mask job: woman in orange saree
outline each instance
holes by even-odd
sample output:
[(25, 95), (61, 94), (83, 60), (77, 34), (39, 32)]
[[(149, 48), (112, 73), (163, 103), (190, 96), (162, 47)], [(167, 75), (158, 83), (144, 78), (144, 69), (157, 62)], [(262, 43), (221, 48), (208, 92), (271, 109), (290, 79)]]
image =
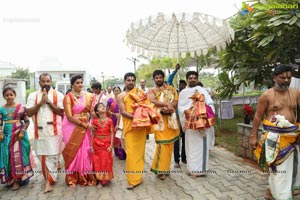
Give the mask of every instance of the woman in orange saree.
[(91, 130), (93, 130), (93, 126), (88, 122), (90, 115), (93, 111), (92, 104), (93, 97), (91, 93), (82, 91), (83, 85), (83, 77), (80, 75), (76, 75), (71, 78), (72, 91), (65, 96), (63, 104), (64, 104), (65, 116), (63, 120), (63, 138), (65, 143), (65, 147), (62, 153), (65, 161), (66, 179), (67, 185), (71, 188), (76, 188), (77, 183), (81, 186), (90, 185), (96, 185), (96, 180), (93, 174), (91, 151)]

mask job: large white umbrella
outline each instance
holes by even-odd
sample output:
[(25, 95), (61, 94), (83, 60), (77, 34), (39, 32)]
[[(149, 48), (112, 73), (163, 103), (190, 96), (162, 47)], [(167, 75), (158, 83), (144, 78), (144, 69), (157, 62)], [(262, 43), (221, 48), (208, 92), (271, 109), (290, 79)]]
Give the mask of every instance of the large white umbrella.
[(220, 49), (226, 47), (226, 43), (229, 43), (233, 38), (233, 31), (225, 20), (220, 19), (209, 15), (198, 13), (194, 13), (191, 15), (184, 13), (165, 15), (160, 13), (155, 17), (151, 17), (141, 20), (136, 23), (132, 23), (126, 34), (127, 45), (131, 47), (131, 50), (143, 55), (150, 57), (161, 56), (166, 56), (176, 58), (185, 57), (186, 53), (190, 53), (192, 57), (199, 55), (206, 55), (209, 48), (216, 47), (218, 51)]

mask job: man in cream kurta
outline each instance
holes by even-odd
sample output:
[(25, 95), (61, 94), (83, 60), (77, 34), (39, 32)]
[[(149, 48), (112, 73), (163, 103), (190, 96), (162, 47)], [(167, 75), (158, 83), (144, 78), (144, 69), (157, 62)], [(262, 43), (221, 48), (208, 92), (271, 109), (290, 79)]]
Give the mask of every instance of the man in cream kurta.
[(62, 127), (63, 105), (63, 94), (57, 91), (52, 89), (52, 79), (50, 75), (46, 73), (40, 75), (39, 82), (41, 89), (37, 91), (32, 93), (28, 96), (27, 105), (27, 110), (28, 116), (32, 117), (33, 122), (34, 126), (34, 146), (35, 152), (38, 156), (41, 162), (42, 168), (42, 172), (46, 181), (44, 193), (50, 192), (53, 190), (51, 186), (57, 179), (57, 168), (60, 168), (59, 164), (59, 160), (62, 149)]
[[(192, 178), (196, 178), (197, 176), (201, 176), (206, 174), (208, 169), (209, 147), (210, 141), (207, 141), (211, 138), (207, 136), (211, 132), (207, 129), (202, 131), (190, 129), (184, 130), (185, 134), (185, 147), (187, 159), (187, 164), (188, 174), (192, 176)], [(192, 104), (192, 99), (189, 98), (197, 91), (204, 94), (206, 104), (210, 106), (214, 112), (213, 101), (210, 96), (204, 88), (196, 85), (198, 80), (198, 76), (197, 72), (193, 71), (189, 71), (186, 75), (187, 83), (188, 81), (188, 86), (179, 93), (178, 108), (179, 116), (182, 127), (185, 127), (186, 117), (185, 119), (184, 111), (190, 108)]]

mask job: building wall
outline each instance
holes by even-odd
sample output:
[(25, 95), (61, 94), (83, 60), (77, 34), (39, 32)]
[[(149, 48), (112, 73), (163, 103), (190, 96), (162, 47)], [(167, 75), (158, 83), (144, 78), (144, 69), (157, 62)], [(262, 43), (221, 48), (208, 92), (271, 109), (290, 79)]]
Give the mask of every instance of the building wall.
[(0, 68), (0, 77), (11, 77), (12, 73), (15, 72), (15, 69), (5, 68)]
[[(26, 104), (26, 82), (25, 80), (10, 78), (6, 78), (8, 79), (4, 79), (0, 80), (0, 93), (1, 97), (2, 97), (2, 94), (3, 88), (8, 87), (12, 87), (16, 92), (16, 96), (15, 101), (16, 103), (20, 103), (24, 105)], [(0, 105), (4, 105), (6, 102), (4, 98), (1, 98), (0, 97)]]
[(11, 77), (11, 74), (16, 71), (16, 66), (13, 64), (9, 62), (0, 61), (0, 77)]
[(84, 89), (86, 90), (88, 86), (90, 81), (88, 76), (87, 71), (78, 71), (74, 70), (72, 71), (36, 71), (35, 74), (35, 88), (36, 90), (39, 89), (39, 76), (43, 73), (49, 73), (52, 77), (53, 82), (64, 81), (70, 81), (71, 77), (76, 74), (81, 74), (83, 75), (84, 83)]

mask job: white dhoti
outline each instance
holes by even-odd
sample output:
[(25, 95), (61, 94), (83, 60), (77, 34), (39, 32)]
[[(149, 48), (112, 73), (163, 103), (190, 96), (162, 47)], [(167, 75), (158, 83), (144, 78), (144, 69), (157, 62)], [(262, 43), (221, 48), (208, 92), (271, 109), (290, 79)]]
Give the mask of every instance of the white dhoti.
[(205, 130), (208, 132), (206, 132), (207, 134), (208, 140), (208, 144), (209, 150), (212, 150), (215, 144), (215, 130), (213, 126)]
[[(60, 165), (61, 153), (61, 149), (63, 148), (62, 143), (62, 138), (58, 135), (56, 136), (48, 137), (44, 139), (40, 139), (36, 140), (35, 138), (34, 142), (35, 152), (41, 163), (42, 171), (44, 178), (50, 180), (48, 181), (52, 184), (57, 181), (58, 167)], [(49, 174), (48, 175), (46, 170), (48, 170)]]
[(206, 173), (208, 169), (209, 149), (209, 143), (208, 138), (205, 134), (201, 133), (197, 130), (187, 129), (185, 133), (185, 146), (187, 162), (187, 168), (190, 173), (194, 175), (201, 175), (206, 174)]
[[(300, 180), (299, 171), (297, 174), (297, 170), (300, 170), (300, 166), (299, 160), (300, 162), (299, 150), (299, 146), (297, 146), (295, 151), (291, 153), (287, 159), (282, 163), (281, 164), (276, 166), (277, 172), (278, 173), (271, 173), (269, 177), (269, 181), (270, 189), (271, 192), (273, 197), (277, 200), (282, 200), (293, 199), (293, 195), (292, 194), (293, 190), (299, 190), (300, 188)], [(293, 169), (291, 170), (286, 170), (288, 169)]]
[[(45, 179), (46, 179), (52, 184), (57, 181), (58, 173), (58, 172), (57, 168), (60, 156), (58, 155), (41, 155), (43, 156), (38, 156), (41, 162), (42, 170), (43, 175)], [(48, 173), (45, 171), (48, 170)]]

